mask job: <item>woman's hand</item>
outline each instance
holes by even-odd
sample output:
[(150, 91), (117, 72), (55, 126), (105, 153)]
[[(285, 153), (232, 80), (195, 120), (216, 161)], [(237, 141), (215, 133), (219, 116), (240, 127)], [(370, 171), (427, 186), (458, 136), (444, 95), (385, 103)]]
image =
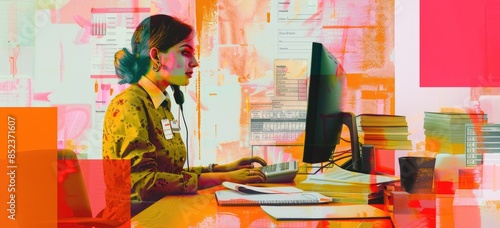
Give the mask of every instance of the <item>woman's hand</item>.
[(257, 168), (253, 168), (255, 169), (240, 169), (230, 172), (227, 173), (227, 181), (244, 184), (247, 183), (253, 183), (266, 182), (267, 180), (264, 173), (259, 169)]
[(251, 169), (255, 166), (251, 163), (258, 163), (262, 165), (262, 166), (266, 166), (267, 165), (264, 159), (263, 159), (259, 157), (244, 157), (246, 158), (242, 158), (230, 163), (222, 165), (218, 165), (215, 167), (216, 171), (221, 172), (229, 172), (242, 169)]

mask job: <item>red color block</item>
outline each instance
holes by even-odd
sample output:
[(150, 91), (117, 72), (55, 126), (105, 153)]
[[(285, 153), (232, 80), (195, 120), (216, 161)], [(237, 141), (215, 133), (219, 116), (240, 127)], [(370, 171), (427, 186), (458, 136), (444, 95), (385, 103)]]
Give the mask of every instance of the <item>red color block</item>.
[(500, 30), (500, 2), (492, 0), (479, 0), (472, 3), (468, 1), (442, 0), (438, 1), (428, 0), (420, 0), (420, 87), (493, 87), (500, 86)]

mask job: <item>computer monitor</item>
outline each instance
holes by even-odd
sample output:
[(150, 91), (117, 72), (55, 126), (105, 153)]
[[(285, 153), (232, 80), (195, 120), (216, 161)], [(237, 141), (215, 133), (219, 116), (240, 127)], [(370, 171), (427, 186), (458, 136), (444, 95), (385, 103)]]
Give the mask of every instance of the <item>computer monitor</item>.
[(345, 123), (350, 131), (350, 138), (352, 155), (352, 159), (348, 162), (341, 166), (346, 169), (356, 171), (360, 168), (360, 153), (355, 115), (349, 112), (342, 112), (343, 89), (346, 83), (346, 75), (342, 66), (338, 61), (327, 49), (323, 44), (314, 42), (312, 45), (312, 54), (306, 119), (305, 138), (303, 157), (303, 162), (312, 164), (315, 163), (332, 162), (332, 155), (336, 147), (340, 142), (342, 127)]

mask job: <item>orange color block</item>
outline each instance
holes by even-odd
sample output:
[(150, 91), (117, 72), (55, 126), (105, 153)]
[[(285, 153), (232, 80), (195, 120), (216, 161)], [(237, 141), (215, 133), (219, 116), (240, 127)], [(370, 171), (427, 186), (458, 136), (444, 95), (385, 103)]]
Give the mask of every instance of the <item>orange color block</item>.
[(57, 159), (57, 108), (43, 108), (21, 107), (19, 108), (0, 108), (0, 146), (0, 170), (3, 174), (0, 177), (0, 212), (0, 224), (4, 227), (55, 227), (57, 219), (57, 191), (56, 187)]

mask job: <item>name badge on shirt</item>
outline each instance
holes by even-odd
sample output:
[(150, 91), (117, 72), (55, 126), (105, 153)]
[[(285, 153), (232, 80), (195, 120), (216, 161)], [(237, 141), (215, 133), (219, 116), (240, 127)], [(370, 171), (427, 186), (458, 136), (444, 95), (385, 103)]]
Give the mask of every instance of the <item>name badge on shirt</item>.
[(172, 120), (171, 123), (172, 132), (175, 133), (180, 133), (180, 128), (179, 124), (177, 120)]
[(172, 139), (173, 137), (173, 132), (172, 128), (171, 123), (170, 121), (166, 119), (162, 119), (161, 121), (164, 134), (165, 138), (168, 140)]

